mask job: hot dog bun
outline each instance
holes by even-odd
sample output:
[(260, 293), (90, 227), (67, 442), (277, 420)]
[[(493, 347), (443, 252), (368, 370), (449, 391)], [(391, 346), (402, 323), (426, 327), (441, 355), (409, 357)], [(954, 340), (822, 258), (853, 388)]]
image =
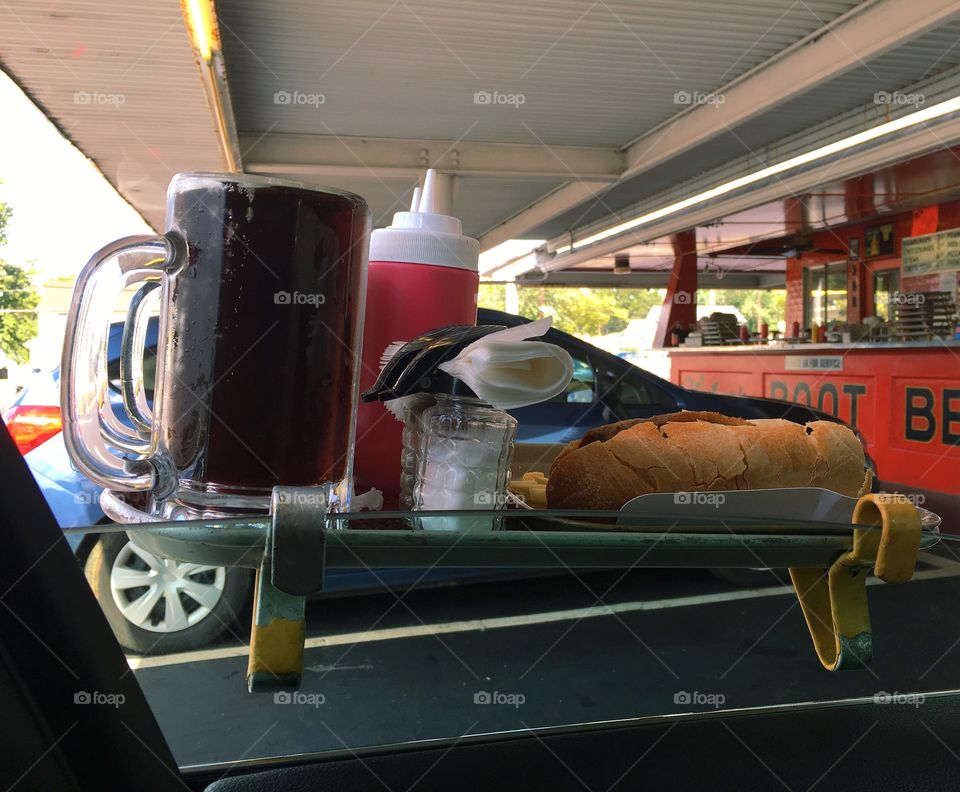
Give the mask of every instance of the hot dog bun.
[(548, 507), (558, 509), (600, 509), (619, 510), (626, 502), (640, 495), (657, 492), (751, 489), (787, 487), (822, 487), (854, 498), (869, 490), (870, 484), (862, 446), (852, 431), (843, 424), (827, 421), (813, 421), (804, 425), (780, 419), (740, 419), (709, 412), (688, 411), (617, 423), (591, 430), (582, 439), (569, 444), (552, 464), (546, 490)]

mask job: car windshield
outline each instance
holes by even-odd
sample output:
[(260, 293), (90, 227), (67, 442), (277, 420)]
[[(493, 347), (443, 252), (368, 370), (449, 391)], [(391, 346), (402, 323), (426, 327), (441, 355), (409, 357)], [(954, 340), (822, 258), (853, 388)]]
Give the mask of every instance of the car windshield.
[[(316, 4), (229, 0), (126, 4), (5, 0), (0, 7), (0, 398), (3, 419), (80, 569), (181, 767), (407, 744), (632, 719), (865, 699), (879, 706), (921, 708), (932, 692), (960, 689), (953, 596), (960, 585), (960, 45), (960, 11), (941, 4), (826, 0), (510, 3), (407, 0)], [(823, 760), (822, 788), (829, 788), (830, 762), (855, 761), (856, 743)], [(777, 766), (734, 733), (746, 760)], [(97, 692), (77, 689), (77, 706), (98, 705)]]

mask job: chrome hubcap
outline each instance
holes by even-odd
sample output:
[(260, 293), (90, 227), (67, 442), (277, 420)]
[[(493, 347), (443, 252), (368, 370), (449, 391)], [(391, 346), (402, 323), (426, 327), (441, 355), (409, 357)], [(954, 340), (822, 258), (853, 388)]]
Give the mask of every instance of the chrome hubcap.
[(226, 570), (222, 567), (180, 562), (160, 557), (141, 549), (128, 541), (115, 558), (111, 572), (110, 585), (114, 601), (126, 619), (142, 629), (162, 633), (179, 631), (197, 623), (209, 615), (223, 594)]

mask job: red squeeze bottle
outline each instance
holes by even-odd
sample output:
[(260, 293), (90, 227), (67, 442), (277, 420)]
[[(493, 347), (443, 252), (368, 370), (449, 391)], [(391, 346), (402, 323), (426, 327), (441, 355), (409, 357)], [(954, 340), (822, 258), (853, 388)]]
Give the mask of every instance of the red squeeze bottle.
[[(411, 211), (395, 213), (391, 226), (371, 233), (367, 291), (361, 360), (360, 387), (361, 393), (373, 387), (381, 369), (381, 358), (390, 344), (410, 341), (428, 330), (454, 324), (475, 325), (477, 309), (479, 241), (463, 235), (460, 219), (439, 213), (442, 182), (431, 168), (426, 175), (422, 192), (415, 190)], [(391, 415), (381, 402), (361, 403), (358, 409), (354, 464), (354, 489), (358, 495), (374, 487), (384, 492), (384, 510), (397, 509), (399, 497), (403, 424)]]

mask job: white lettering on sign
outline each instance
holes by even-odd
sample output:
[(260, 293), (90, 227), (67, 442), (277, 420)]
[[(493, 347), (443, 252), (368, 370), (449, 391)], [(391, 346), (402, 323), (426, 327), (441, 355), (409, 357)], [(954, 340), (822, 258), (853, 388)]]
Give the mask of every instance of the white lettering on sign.
[(904, 278), (960, 270), (960, 229), (952, 229), (946, 231), (917, 237), (905, 238), (902, 242), (901, 250), (902, 258), (902, 273)]
[(843, 371), (843, 356), (815, 357), (787, 356), (785, 360), (785, 369), (789, 371), (834, 371), (838, 372)]

